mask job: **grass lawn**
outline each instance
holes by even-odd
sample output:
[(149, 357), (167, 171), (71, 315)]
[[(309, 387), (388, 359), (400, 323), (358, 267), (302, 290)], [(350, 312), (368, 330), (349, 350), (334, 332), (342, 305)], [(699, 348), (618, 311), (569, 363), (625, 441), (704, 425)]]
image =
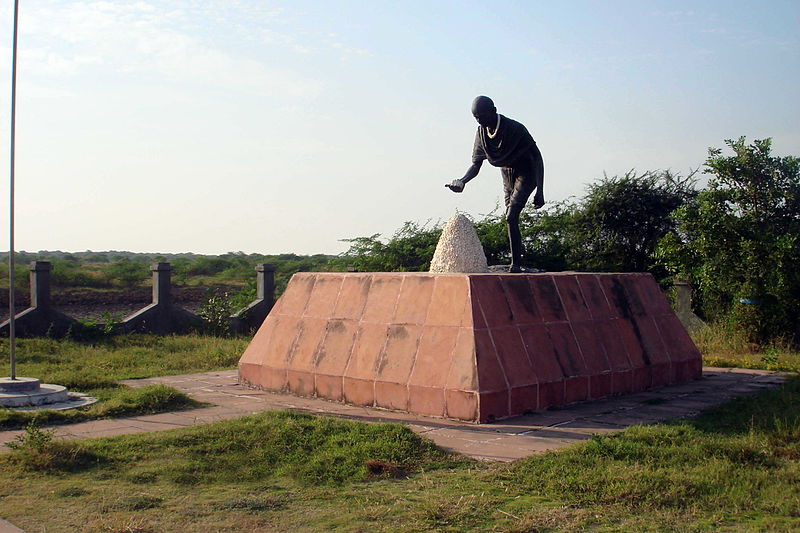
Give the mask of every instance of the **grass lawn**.
[(79, 441), (51, 441), (39, 431), (31, 431), (18, 449), (0, 457), (0, 506), (3, 516), (31, 533), (47, 531), (121, 532), (384, 531), (507, 531), (511, 532), (626, 531), (800, 531), (800, 379), (795, 377), (784, 386), (753, 398), (741, 398), (691, 419), (656, 426), (636, 426), (614, 436), (600, 436), (563, 450), (539, 454), (510, 464), (480, 463), (440, 451), (429, 441), (398, 425), (362, 423), (276, 411), (208, 425), (164, 432)]
[[(784, 386), (755, 398), (741, 398), (691, 419), (653, 426), (637, 426), (612, 436), (600, 436), (562, 450), (540, 454), (509, 464), (477, 462), (441, 451), (428, 440), (397, 424), (370, 424), (278, 411), (181, 430), (78, 441), (54, 441), (48, 432), (31, 427), (12, 452), (0, 454), (0, 514), (29, 532), (109, 532), (398, 531), (495, 531), (520, 532), (619, 531), (800, 531), (800, 378), (794, 377)], [(18, 349), (18, 375), (32, 375), (104, 398), (101, 404), (72, 412), (73, 420), (188, 407), (191, 401), (170, 388), (131, 390), (116, 383), (121, 379), (233, 368), (249, 339), (195, 336), (167, 337), (129, 335), (92, 343), (35, 339), (21, 340)], [(750, 356), (755, 367), (796, 366), (799, 355), (791, 351), (758, 353), (721, 335), (694, 336), (707, 364), (737, 364)], [(0, 409), (0, 425), (19, 426), (28, 422)]]
[[(98, 398), (99, 402), (89, 407), (65, 411), (39, 411), (35, 413), (24, 413), (0, 408), (0, 429), (24, 427), (32, 418), (42, 423), (67, 423), (93, 419), (171, 411), (195, 407), (201, 405), (175, 389), (160, 385), (134, 389), (119, 384), (119, 380), (233, 368), (250, 340), (242, 337), (226, 338), (196, 335), (172, 336), (136, 335), (116, 336), (91, 342), (38, 338), (17, 340), (17, 375), (36, 377), (47, 383), (54, 383), (66, 386), (70, 391), (87, 393)], [(0, 361), (7, 363), (9, 356), (8, 342), (0, 345)]]

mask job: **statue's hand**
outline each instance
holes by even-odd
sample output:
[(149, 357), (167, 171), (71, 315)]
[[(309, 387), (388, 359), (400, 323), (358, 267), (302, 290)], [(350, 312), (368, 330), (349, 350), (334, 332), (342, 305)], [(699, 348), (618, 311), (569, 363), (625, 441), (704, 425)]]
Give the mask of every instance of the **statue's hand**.
[(450, 184), (445, 184), (445, 187), (449, 188), (452, 191), (458, 193), (462, 192), (464, 190), (465, 184), (461, 179), (455, 179), (457, 180), (453, 180)]
[(533, 205), (535, 209), (538, 209), (542, 207), (545, 203), (544, 198), (542, 193), (537, 191), (537, 192), (534, 197), (534, 200)]

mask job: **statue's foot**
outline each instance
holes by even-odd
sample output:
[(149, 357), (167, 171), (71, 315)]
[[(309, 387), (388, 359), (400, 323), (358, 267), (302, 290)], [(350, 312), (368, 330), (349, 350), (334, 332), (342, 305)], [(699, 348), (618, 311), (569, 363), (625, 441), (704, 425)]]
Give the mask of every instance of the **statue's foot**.
[(512, 263), (509, 267), (508, 272), (511, 273), (521, 273), (523, 270), (521, 266), (513, 264)]

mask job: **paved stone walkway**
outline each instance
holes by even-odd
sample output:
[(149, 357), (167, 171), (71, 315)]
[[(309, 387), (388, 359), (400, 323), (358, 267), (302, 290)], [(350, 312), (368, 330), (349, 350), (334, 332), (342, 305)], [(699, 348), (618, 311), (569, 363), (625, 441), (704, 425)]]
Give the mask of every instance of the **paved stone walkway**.
[[(485, 425), (475, 425), (371, 408), (356, 407), (324, 400), (305, 398), (244, 388), (238, 384), (236, 370), (132, 380), (123, 382), (135, 387), (158, 383), (166, 384), (187, 393), (196, 400), (211, 403), (212, 407), (152, 415), (93, 421), (55, 427), (57, 436), (69, 439), (88, 438), (171, 429), (207, 423), (275, 409), (288, 409), (371, 422), (399, 422), (430, 438), (440, 446), (482, 460), (510, 461), (524, 457), (536, 452), (566, 446), (589, 438), (593, 435), (617, 432), (631, 425), (653, 423), (671, 418), (688, 416), (737, 396), (752, 394), (778, 385), (786, 379), (783, 375), (765, 371), (706, 367), (700, 380), (618, 397), (578, 404), (555, 410), (549, 410)], [(0, 445), (12, 441), (21, 431), (0, 431)]]

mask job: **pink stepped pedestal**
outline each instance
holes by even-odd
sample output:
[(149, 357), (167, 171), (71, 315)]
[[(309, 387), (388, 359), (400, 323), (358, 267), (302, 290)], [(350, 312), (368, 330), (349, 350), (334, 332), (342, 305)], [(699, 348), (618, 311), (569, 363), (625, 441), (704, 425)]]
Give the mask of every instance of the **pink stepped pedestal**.
[(538, 274), (328, 273), (297, 273), (239, 360), (239, 381), (259, 388), (472, 422), (487, 422), (551, 407), (695, 379), (701, 376), (701, 356), (650, 274), (542, 273)]

